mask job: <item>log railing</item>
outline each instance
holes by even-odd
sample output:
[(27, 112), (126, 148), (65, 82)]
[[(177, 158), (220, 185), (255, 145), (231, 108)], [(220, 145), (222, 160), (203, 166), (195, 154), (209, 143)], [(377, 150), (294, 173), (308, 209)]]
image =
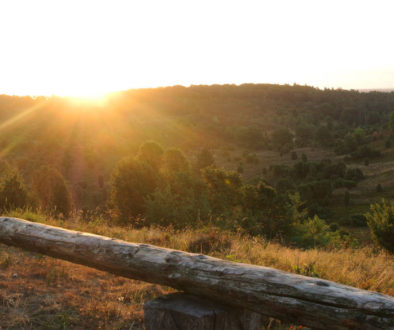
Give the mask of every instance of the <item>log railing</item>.
[(289, 322), (319, 329), (344, 329), (348, 328), (371, 329), (394, 329), (394, 298), (383, 294), (362, 290), (325, 280), (293, 274), (271, 268), (231, 262), (199, 254), (194, 254), (143, 244), (131, 243), (97, 235), (73, 231), (14, 218), (2, 217), (0, 221), (0, 242), (91, 267), (129, 278), (169, 286), (199, 297), (228, 304), (238, 308), (245, 308), (252, 311)]

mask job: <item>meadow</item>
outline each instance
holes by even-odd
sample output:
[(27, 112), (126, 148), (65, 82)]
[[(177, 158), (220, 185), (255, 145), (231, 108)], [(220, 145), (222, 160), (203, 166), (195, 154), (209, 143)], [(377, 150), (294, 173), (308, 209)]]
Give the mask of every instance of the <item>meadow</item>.
[[(14, 248), (0, 245), (0, 323), (4, 329), (142, 329), (143, 315), (142, 307), (144, 303), (158, 296), (175, 291), (170, 288), (123, 278), (82, 266)], [(301, 249), (286, 247), (276, 242), (268, 241), (260, 237), (253, 237), (239, 233), (227, 232), (211, 226), (205, 228), (176, 230), (156, 227), (136, 229), (131, 226), (127, 227), (112, 225), (101, 219), (82, 220), (77, 217), (68, 220), (56, 219), (28, 211), (15, 211), (7, 215), (60, 227), (103, 235), (132, 242), (140, 242), (192, 252), (205, 254), (232, 261), (267, 266), (298, 274), (322, 278), (367, 290), (371, 290), (394, 296), (394, 259), (389, 253), (370, 245), (361, 248), (319, 249)], [(266, 327), (271, 329), (290, 328), (272, 320), (270, 325)]]

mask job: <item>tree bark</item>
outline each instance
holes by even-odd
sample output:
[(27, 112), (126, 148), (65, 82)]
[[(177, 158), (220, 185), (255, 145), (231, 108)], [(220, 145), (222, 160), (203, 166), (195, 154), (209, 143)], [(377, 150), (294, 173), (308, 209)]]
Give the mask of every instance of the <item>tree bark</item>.
[(392, 297), (339, 284), (330, 281), (293, 274), (266, 267), (230, 262), (207, 256), (152, 246), (145, 244), (135, 244), (96, 235), (67, 230), (14, 218), (0, 218), (0, 242), (109, 272), (129, 278), (173, 287), (187, 293), (253, 311), (288, 322), (321, 329), (344, 329), (348, 328), (371, 329), (394, 329), (394, 298)]

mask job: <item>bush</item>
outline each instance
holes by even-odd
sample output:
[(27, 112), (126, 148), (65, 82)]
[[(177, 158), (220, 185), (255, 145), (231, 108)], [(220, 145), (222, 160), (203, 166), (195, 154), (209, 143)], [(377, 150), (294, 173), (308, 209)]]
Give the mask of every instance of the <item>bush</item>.
[(215, 163), (213, 155), (208, 149), (204, 148), (204, 150), (203, 148), (199, 154), (198, 153), (197, 160), (195, 166), (196, 169), (199, 170), (203, 169), (210, 166), (215, 166)]
[(155, 169), (159, 169), (162, 160), (163, 150), (161, 146), (155, 142), (151, 141), (143, 143), (140, 147), (137, 155), (137, 159), (142, 162), (144, 162), (148, 164)]
[(362, 227), (367, 225), (367, 220), (365, 216), (365, 215), (360, 214), (356, 214), (351, 216), (351, 225), (354, 226), (358, 227)]
[(293, 160), (297, 160), (298, 156), (296, 151), (292, 151), (291, 155), (291, 159)]
[(170, 186), (160, 189), (156, 189), (154, 193), (149, 196), (145, 199), (147, 224), (152, 225), (152, 224), (165, 226), (171, 225), (176, 228), (181, 228), (190, 225), (196, 224), (199, 217), (199, 211), (194, 206), (193, 200), (187, 197), (178, 195), (172, 192)]
[(372, 237), (376, 243), (390, 252), (394, 252), (394, 201), (387, 202), (383, 198), (382, 203), (378, 203), (370, 205), (370, 212), (365, 214), (369, 228), (371, 232)]
[(11, 210), (19, 208), (23, 208), (27, 206), (28, 198), (27, 191), (19, 174), (15, 171), (11, 172), (4, 177), (1, 183), (0, 192), (0, 206), (2, 210)]
[(364, 175), (360, 168), (350, 168), (348, 170), (347, 168), (345, 179), (350, 180), (356, 181), (356, 182), (361, 180), (364, 179)]
[(35, 193), (38, 204), (41, 209), (47, 212), (53, 212), (57, 215), (62, 214), (67, 217), (71, 211), (73, 206), (72, 197), (63, 177), (60, 172), (55, 169), (46, 166), (42, 166), (33, 174), (32, 189)]
[(148, 163), (132, 159), (125, 159), (119, 163), (117, 168), (112, 176), (112, 180), (111, 201), (112, 205), (118, 213), (119, 219), (125, 221), (133, 217), (136, 217), (145, 213), (145, 199), (149, 194), (153, 193), (158, 186), (160, 179), (159, 173)]
[(295, 224), (293, 230), (291, 237), (291, 241), (294, 242), (298, 246), (306, 248), (313, 248), (321, 246), (323, 247), (331, 245), (335, 245), (339, 244), (340, 240), (340, 234), (336, 231), (332, 231), (332, 229), (326, 222), (315, 215), (313, 218), (310, 218), (303, 222)]

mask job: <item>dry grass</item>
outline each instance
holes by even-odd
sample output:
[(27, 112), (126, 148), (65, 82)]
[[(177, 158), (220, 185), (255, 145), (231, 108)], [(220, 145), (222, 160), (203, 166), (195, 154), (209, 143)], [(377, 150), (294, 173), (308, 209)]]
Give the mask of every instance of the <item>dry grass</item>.
[[(172, 289), (164, 287), (126, 279), (86, 267), (0, 245), (0, 323), (3, 329), (141, 329), (143, 316), (142, 305), (147, 301), (155, 297), (172, 291)], [(310, 276), (316, 276), (356, 287), (394, 295), (394, 256), (367, 246), (361, 249), (346, 249), (326, 251), (314, 249), (305, 251), (286, 247), (257, 238), (245, 237), (239, 234), (220, 232), (213, 228), (198, 231), (186, 230), (178, 232), (156, 228), (135, 229), (113, 226), (98, 222), (92, 223), (77, 221), (60, 221), (39, 217), (40, 221), (52, 225), (109, 236), (133, 242), (143, 242), (183, 250), (202, 251), (216, 257), (235, 261), (262, 265)], [(29, 214), (19, 214), (20, 217), (29, 218)]]

